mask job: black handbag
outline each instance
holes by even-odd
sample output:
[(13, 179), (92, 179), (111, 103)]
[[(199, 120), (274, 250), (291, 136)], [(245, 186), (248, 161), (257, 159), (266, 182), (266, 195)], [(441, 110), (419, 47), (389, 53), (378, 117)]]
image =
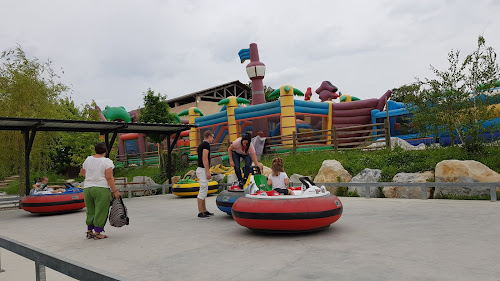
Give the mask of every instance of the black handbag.
[(129, 218), (127, 214), (127, 209), (125, 206), (121, 197), (117, 198), (119, 199), (115, 198), (114, 197), (111, 203), (111, 209), (109, 215), (109, 222), (111, 226), (117, 227), (121, 227), (125, 225), (129, 225)]

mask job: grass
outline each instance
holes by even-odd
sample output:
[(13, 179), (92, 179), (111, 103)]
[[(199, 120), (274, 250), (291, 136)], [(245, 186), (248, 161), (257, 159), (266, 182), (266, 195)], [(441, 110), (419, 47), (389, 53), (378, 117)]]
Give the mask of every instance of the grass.
[[(484, 164), (496, 172), (500, 172), (500, 146), (485, 146), (480, 154), (469, 154), (462, 148), (456, 146), (443, 148), (428, 148), (424, 150), (412, 151), (405, 151), (399, 148), (393, 150), (363, 151), (352, 150), (348, 151), (324, 151), (293, 153), (279, 156), (284, 159), (285, 169), (288, 175), (297, 174), (314, 177), (319, 170), (324, 160), (337, 159), (349, 173), (354, 176), (365, 168), (380, 169), (382, 173), (381, 182), (390, 182), (395, 175), (400, 172), (413, 173), (427, 171), (434, 171), (436, 164), (441, 161), (450, 159), (461, 160), (475, 160)], [(166, 181), (166, 177), (158, 167), (149, 166), (145, 167), (140, 166), (127, 168), (117, 167), (114, 172), (114, 177), (126, 177), (131, 182), (134, 176), (147, 176), (152, 178), (155, 182), (160, 184)], [(19, 194), (19, 179), (10, 185), (5, 191), (9, 194)], [(196, 164), (181, 168), (172, 175), (182, 176), (190, 170), (196, 170)], [(265, 165), (270, 167), (272, 160), (275, 156), (268, 156), (264, 155), (260, 161)], [(49, 174), (49, 183), (55, 183), (65, 179), (55, 174)], [(344, 196), (357, 196), (346, 191), (341, 191)], [(43, 175), (34, 172), (32, 179)], [(78, 177), (76, 181), (83, 181), (83, 177)], [(227, 160), (222, 165), (229, 166)], [(460, 199), (449, 196), (454, 199)]]
[[(427, 171), (433, 171), (437, 163), (441, 161), (453, 159), (458, 160), (475, 160), (484, 164), (496, 172), (500, 172), (500, 146), (485, 146), (481, 154), (467, 154), (461, 147), (429, 148), (424, 150), (410, 151), (405, 151), (399, 148), (390, 151), (386, 150), (370, 151), (338, 151), (340, 152), (328, 151), (289, 154), (281, 156), (284, 160), (285, 170), (289, 176), (295, 173), (307, 176), (315, 177), (323, 161), (333, 159), (338, 160), (351, 175), (355, 175), (365, 168), (376, 169), (380, 169), (382, 172), (381, 182), (390, 182), (395, 175), (400, 172), (413, 173)], [(273, 156), (265, 156), (261, 160), (264, 165), (270, 166)]]

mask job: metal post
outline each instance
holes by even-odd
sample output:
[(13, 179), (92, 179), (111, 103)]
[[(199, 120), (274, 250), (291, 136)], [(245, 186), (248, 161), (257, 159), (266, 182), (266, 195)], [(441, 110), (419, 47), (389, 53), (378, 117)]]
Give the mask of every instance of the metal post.
[(427, 187), (423, 186), (421, 188), (421, 199), (423, 200), (427, 200)]
[(171, 140), (171, 134), (167, 135), (167, 177), (170, 185), (172, 183), (171, 174), (172, 174), (171, 167), (171, 145), (172, 147)]
[(491, 202), (496, 202), (497, 200), (496, 187), (490, 187), (490, 198)]
[(36, 262), (35, 261), (36, 277), (36, 281), (46, 281), (46, 275), (45, 266), (40, 264)]
[(365, 198), (369, 199), (371, 198), (370, 191), (370, 186), (365, 186)]
[(338, 151), (338, 137), (337, 133), (336, 126), (333, 127), (333, 131), (334, 145), (335, 151)]
[(4, 271), (6, 270), (2, 269), (1, 262), (1, 247), (0, 250), (0, 273), (2, 272), (6, 272)]
[(162, 194), (165, 195), (166, 193), (166, 188), (164, 184), (162, 187)]
[(32, 147), (36, 133), (36, 130), (33, 130), (30, 135), (30, 131), (29, 130), (24, 132), (25, 144), (25, 195), (29, 195), (31, 183), (30, 185), (30, 155)]

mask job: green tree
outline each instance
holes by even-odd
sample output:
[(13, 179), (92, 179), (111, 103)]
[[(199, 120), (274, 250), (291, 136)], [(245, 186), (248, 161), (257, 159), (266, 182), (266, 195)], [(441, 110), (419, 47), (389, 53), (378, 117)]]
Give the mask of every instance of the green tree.
[[(57, 142), (55, 146), (51, 151), (51, 159), (54, 164), (54, 168), (57, 173), (64, 174), (68, 176), (75, 176), (75, 174), (88, 156), (94, 154), (94, 147), (95, 143), (100, 141), (100, 133), (90, 132), (62, 132), (53, 134), (57, 134)], [(96, 109), (96, 104), (94, 100), (92, 100), (91, 104), (85, 104), (82, 110), (75, 106), (73, 101), (67, 97), (60, 100), (60, 112), (63, 112), (64, 116), (62, 119), (78, 120), (87, 120), (96, 121), (100, 120), (98, 112)], [(111, 158), (116, 154), (112, 150)]]
[(456, 137), (463, 143), (466, 150), (472, 152), (481, 151), (482, 141), (479, 136), (491, 129), (484, 128), (484, 123), (494, 115), (494, 108), (489, 105), (498, 102), (498, 95), (490, 91), (499, 77), (499, 69), (496, 59), (496, 54), (493, 48), (487, 46), (483, 37), (479, 35), (477, 49), (470, 54), (462, 61), (460, 57), (460, 51), (451, 51), (448, 55), (449, 66), (447, 70), (441, 71), (431, 65), (431, 69), (436, 77), (431, 79), (418, 80), (410, 85), (405, 85), (397, 89), (398, 97), (403, 97), (408, 109), (413, 115), (412, 126), (424, 135), (432, 134), (436, 136), (440, 133), (445, 132), (452, 136), (452, 141)]
[[(21, 46), (1, 52), (0, 59), (0, 102), (2, 106), (2, 116), (13, 117), (44, 118), (58, 118), (61, 114), (58, 108), (58, 99), (64, 93), (68, 92), (69, 88), (60, 81), (60, 75), (53, 69), (51, 60), (42, 61), (37, 58), (28, 58)], [(24, 167), (24, 143), (23, 136), (17, 131), (0, 132), (2, 143), (0, 150), (0, 178), (16, 173), (22, 174), (20, 167)], [(48, 151), (56, 142), (55, 135), (48, 133), (40, 132), (35, 139), (31, 156), (31, 165), (34, 170), (47, 171), (52, 167)]]
[[(265, 98), (266, 102), (270, 102), (275, 101), (279, 99), (279, 95), (278, 97), (271, 97), (270, 99), (270, 95), (275, 91), (275, 89), (269, 86), (264, 85), (264, 90)], [(250, 88), (252, 88), (252, 83), (251, 81), (246, 85)], [(250, 93), (249, 98), (250, 100), (252, 97), (252, 93)]]
[[(138, 118), (140, 122), (151, 123), (179, 123), (176, 114), (169, 112), (170, 108), (166, 101), (167, 95), (164, 96), (160, 93), (156, 94), (150, 87), (145, 94), (144, 92), (144, 107), (140, 109), (140, 114), (139, 112)], [(163, 153), (160, 152), (163, 151), (163, 142), (167, 135), (159, 134), (150, 134), (146, 136), (153, 142), (158, 144), (158, 153), (160, 161), (160, 164), (164, 162), (163, 157)]]

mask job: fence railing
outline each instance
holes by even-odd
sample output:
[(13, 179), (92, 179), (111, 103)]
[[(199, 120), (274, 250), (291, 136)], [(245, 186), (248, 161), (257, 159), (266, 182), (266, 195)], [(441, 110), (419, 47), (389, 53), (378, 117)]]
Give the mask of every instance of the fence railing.
[[(364, 189), (365, 198), (371, 198), (370, 189), (374, 187), (404, 187), (421, 188), (421, 200), (427, 200), (427, 188), (438, 187), (449, 187), (453, 188), (468, 187), (474, 188), (481, 187), (488, 187), (490, 191), (490, 201), (495, 202), (497, 201), (497, 195), (496, 188), (500, 186), (500, 182), (476, 182), (472, 183), (460, 182), (436, 182), (414, 183), (392, 182), (381, 182), (359, 183), (338, 183), (316, 183), (317, 187), (323, 185), (326, 187), (360, 187)], [(292, 183), (295, 184), (301, 184), (299, 183)]]
[[(375, 149), (386, 148), (390, 146), (390, 126), (387, 120), (383, 123), (369, 124), (352, 126), (339, 128), (335, 126), (329, 130), (317, 130), (278, 136), (266, 138), (266, 144), (264, 150), (264, 154), (277, 154), (301, 151), (302, 150), (332, 150)], [(159, 163), (158, 151), (140, 153), (119, 155), (116, 158), (124, 163), (124, 167), (128, 167), (131, 164), (146, 165)], [(212, 154), (219, 152), (226, 152), (231, 143), (228, 139), (226, 142), (210, 144)], [(174, 148), (172, 152), (179, 152), (182, 154), (187, 154), (196, 153), (196, 148), (183, 147), (179, 148)], [(373, 143), (381, 145), (374, 147), (369, 147)]]
[[(103, 270), (86, 265), (48, 252), (29, 245), (0, 235), (0, 247), (35, 262), (36, 281), (46, 281), (46, 276), (45, 267), (48, 267), (65, 275), (83, 281), (105, 281), (128, 280), (126, 278), (110, 273)], [(0, 268), (4, 271), (9, 270), (5, 268), (2, 269), (0, 258)]]

